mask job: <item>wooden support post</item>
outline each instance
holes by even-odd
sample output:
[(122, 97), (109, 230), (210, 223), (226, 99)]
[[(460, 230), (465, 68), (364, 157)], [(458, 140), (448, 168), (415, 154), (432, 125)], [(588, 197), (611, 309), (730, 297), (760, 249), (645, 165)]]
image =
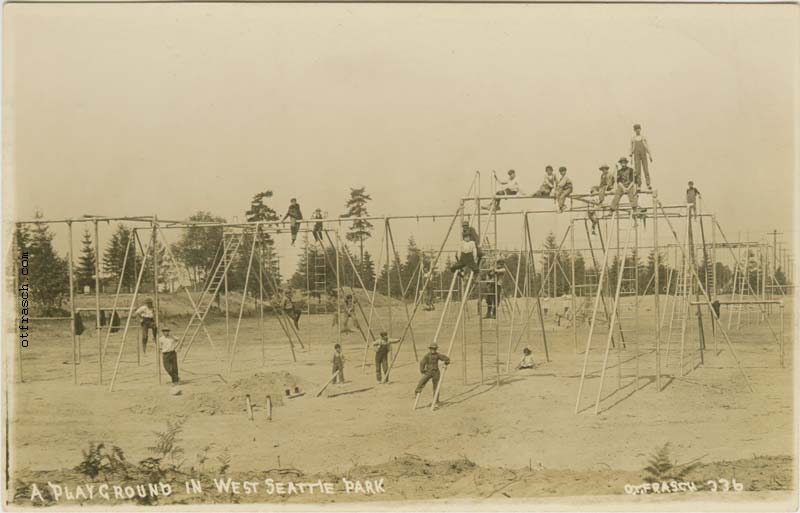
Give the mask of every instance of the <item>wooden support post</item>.
[[(394, 255), (398, 281), (398, 284), (402, 292), (403, 288), (402, 276), (400, 271), (401, 263), (395, 244), (392, 232), (388, 218), (386, 226), (389, 239)], [(401, 298), (404, 308), (406, 316), (406, 321), (409, 327), (409, 332), (411, 339), (415, 362), (419, 361), (414, 333), (412, 324), (412, 320), (409, 313), (408, 306), (405, 301), (405, 294)], [(415, 303), (421, 299), (415, 297)]]
[(73, 244), (72, 221), (67, 221), (68, 233), (68, 269), (69, 291), (70, 317), (70, 324), (72, 340), (72, 353), (73, 381), (74, 385), (78, 383), (77, 371), (77, 367), (79, 360), (79, 354), (78, 343), (75, 328), (75, 314), (74, 291), (74, 273), (73, 250)]
[[(127, 264), (129, 252), (132, 247), (135, 249), (132, 238), (129, 236), (123, 259), (120, 276), (113, 303), (108, 326), (106, 333), (101, 355), (101, 359), (104, 359), (107, 352), (107, 348), (112, 330), (113, 326), (113, 319), (117, 306), (127, 268)], [(135, 276), (136, 265), (134, 260), (133, 268)]]
[(340, 278), (340, 251), (339, 247), (340, 243), (339, 236), (339, 230), (337, 229), (335, 241), (335, 273), (337, 292), (336, 296), (337, 324), (337, 341), (340, 345), (342, 342), (342, 329), (341, 306), (341, 300), (342, 290)]
[(154, 307), (155, 322), (156, 328), (154, 335), (155, 359), (155, 363), (157, 379), (157, 383), (161, 385), (162, 379), (160, 360), (161, 351), (160, 350), (160, 332), (159, 303), (159, 294), (158, 287), (159, 281), (158, 277), (159, 269), (158, 244), (157, 237), (157, 218), (154, 216), (152, 223), (152, 238), (151, 249), (153, 253), (153, 285)]
[[(375, 312), (375, 300), (377, 292), (378, 276), (376, 275), (374, 279), (372, 294), (370, 298), (370, 306), (368, 322), (368, 332), (372, 334), (371, 330), (373, 313)], [(366, 373), (368, 349), (372, 341), (365, 341), (363, 356), (362, 370), (362, 374)], [(383, 255), (382, 255), (384, 246), (382, 239), (379, 248), (379, 254), (376, 262), (380, 263), (382, 259)]]
[(228, 265), (227, 245), (225, 239), (224, 226), (222, 232), (222, 260), (223, 279), (224, 297), (224, 304), (226, 339), (226, 353), (230, 352), (230, 346), (231, 342), (230, 337), (229, 306), (229, 297), (228, 278), (227, 273)]
[[(259, 310), (259, 334), (261, 346), (261, 361), (262, 367), (266, 365), (265, 348), (264, 325), (264, 298), (263, 291), (264, 293), (263, 280), (263, 242), (259, 240), (259, 267), (258, 271), (259, 287), (259, 296), (258, 300)], [(226, 294), (226, 302), (227, 300), (227, 292)]]
[(272, 419), (272, 411), (273, 407), (271, 397), (270, 395), (267, 395), (265, 400), (267, 421), (271, 421)]
[(249, 420), (252, 421), (254, 420), (253, 410), (250, 395), (246, 393), (245, 401), (246, 409), (248, 416)]
[[(115, 382), (119, 369), (126, 339), (136, 302), (140, 285), (143, 277), (147, 260), (147, 252), (143, 251), (143, 257), (141, 267), (138, 273), (137, 280), (134, 287), (130, 305), (128, 311), (125, 325), (123, 332), (119, 350), (109, 387), (109, 391), (113, 391)], [(139, 354), (140, 341), (138, 340), (134, 343), (137, 348), (137, 357)]]
[(655, 328), (655, 353), (656, 375), (656, 391), (661, 393), (661, 356), (660, 352), (661, 332), (661, 320), (659, 317), (660, 307), (659, 309), (660, 286), (660, 260), (658, 234), (658, 214), (656, 208), (657, 191), (654, 190), (652, 195), (653, 203), (651, 209), (653, 213), (653, 224), (654, 256), (654, 313), (656, 317)]
[(780, 317), (779, 316), (780, 326), (780, 330), (779, 328), (780, 336), (779, 350), (780, 352), (780, 366), (783, 368), (785, 364), (784, 361), (784, 339), (785, 335), (784, 330), (785, 330), (784, 323), (784, 304), (782, 300), (779, 307), (779, 311)]
[(246, 301), (246, 296), (248, 289), (249, 282), (255, 250), (256, 242), (260, 233), (260, 224), (256, 224), (256, 229), (253, 233), (253, 240), (252, 244), (246, 272), (241, 304), (231, 349), (229, 356), (228, 375), (231, 376), (236, 351), (243, 312)]
[(332, 374), (332, 375), (329, 379), (317, 393), (314, 397), (319, 397), (327, 388), (339, 374), (338, 369), (337, 371)]
[[(100, 257), (99, 234), (98, 221), (94, 220), (95, 266), (95, 302), (96, 324), (96, 333), (98, 353), (98, 384), (103, 385), (103, 358), (102, 337), (100, 321), (100, 266), (99, 261)], [(110, 326), (113, 319), (109, 318), (108, 321)]]
[(388, 218), (384, 218), (384, 225), (386, 250), (386, 294), (388, 305), (388, 331), (391, 335), (393, 327), (392, 306), (391, 281), (391, 275), (390, 271), (391, 259), (389, 247), (390, 242), (389, 239), (389, 223)]
[(573, 334), (574, 349), (576, 354), (579, 352), (578, 345), (576, 314), (576, 309), (575, 264), (575, 241), (574, 218), (570, 222), (570, 253), (571, 281), (570, 287), (571, 295), (572, 330)]

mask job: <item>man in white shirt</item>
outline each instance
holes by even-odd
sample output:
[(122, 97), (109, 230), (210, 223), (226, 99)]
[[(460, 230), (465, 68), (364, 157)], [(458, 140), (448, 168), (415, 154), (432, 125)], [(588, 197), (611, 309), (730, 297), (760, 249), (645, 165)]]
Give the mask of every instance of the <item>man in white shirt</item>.
[(559, 212), (563, 212), (566, 208), (566, 201), (573, 191), (573, 185), (570, 178), (566, 176), (567, 168), (563, 166), (559, 168), (560, 177), (558, 182), (556, 195)]
[(161, 349), (163, 366), (166, 371), (170, 376), (173, 385), (179, 384), (179, 379), (177, 353), (176, 351), (178, 342), (176, 338), (171, 335), (171, 331), (169, 327), (164, 327), (162, 334), (158, 340)]
[(637, 186), (641, 187), (641, 172), (643, 167), (647, 187), (650, 191), (652, 189), (648, 166), (648, 159), (651, 164), (653, 162), (647, 139), (641, 133), (641, 124), (636, 124), (633, 126), (635, 133), (631, 140), (630, 151), (630, 156), (633, 161), (634, 165)]
[(533, 194), (533, 197), (548, 197), (555, 196), (556, 186), (558, 181), (554, 174), (553, 166), (548, 165), (545, 169), (545, 176), (542, 184), (535, 194)]
[(143, 352), (146, 352), (146, 347), (148, 340), (148, 331), (152, 331), (153, 337), (155, 339), (157, 335), (157, 327), (155, 321), (155, 316), (153, 308), (153, 302), (151, 299), (147, 299), (144, 305), (140, 306), (134, 313), (134, 315), (139, 316), (141, 320), (142, 338), (142, 348)]

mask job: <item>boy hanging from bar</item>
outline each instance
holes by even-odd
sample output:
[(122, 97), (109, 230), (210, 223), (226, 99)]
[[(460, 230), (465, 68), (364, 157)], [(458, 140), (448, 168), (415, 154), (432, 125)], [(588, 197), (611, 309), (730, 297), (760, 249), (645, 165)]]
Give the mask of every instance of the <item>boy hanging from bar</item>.
[(591, 234), (596, 236), (596, 230), (599, 226), (599, 220), (597, 211), (601, 209), (606, 195), (613, 194), (615, 186), (615, 180), (614, 175), (609, 172), (609, 166), (604, 164), (599, 168), (601, 172), (600, 180), (599, 184), (591, 187), (590, 194), (596, 194), (597, 197), (595, 205), (590, 205), (588, 212), (588, 217), (592, 224), (592, 229)]
[(157, 335), (157, 327), (155, 322), (153, 306), (153, 301), (149, 298), (145, 300), (145, 304), (139, 307), (133, 314), (140, 317), (142, 334), (141, 339), (143, 353), (146, 353), (146, 346), (148, 342), (148, 331), (152, 331), (154, 341)]
[(560, 177), (559, 177), (556, 189), (556, 198), (559, 212), (563, 212), (566, 208), (566, 201), (573, 192), (573, 185), (570, 178), (566, 176), (567, 168), (562, 165), (559, 169)]
[[(420, 360), (420, 372), (422, 376), (415, 389), (415, 396), (419, 396), (425, 387), (428, 381), (432, 381), (434, 394), (435, 394), (440, 378), (439, 361), (444, 362), (445, 366), (450, 365), (450, 360), (446, 355), (438, 354), (438, 346), (435, 342), (429, 345), (429, 352)], [(436, 399), (438, 404), (438, 397)]]
[(479, 266), (479, 260), (477, 245), (470, 235), (467, 233), (462, 235), (462, 242), (458, 259), (450, 268), (450, 272), (458, 272), (462, 279), (465, 275), (465, 269), (466, 269), (472, 272), (478, 272)]
[(300, 206), (296, 198), (291, 198), (289, 208), (288, 206), (287, 212), (281, 221), (285, 222), (287, 218), (291, 219), (290, 223), (291, 235), (291, 245), (294, 246), (300, 227), (300, 222), (303, 218), (300, 208)]
[(554, 170), (552, 166), (548, 165), (545, 169), (545, 176), (543, 182), (538, 190), (533, 195), (533, 197), (553, 197), (555, 194), (556, 188), (558, 181), (554, 174)]
[(641, 173), (643, 168), (648, 191), (652, 189), (648, 166), (648, 160), (652, 164), (652, 157), (647, 139), (641, 133), (641, 125), (637, 123), (633, 125), (634, 135), (631, 140), (630, 152), (630, 156), (634, 163), (636, 179), (635, 180), (638, 187), (641, 187)]
[[(323, 222), (316, 222), (313, 227), (312, 234), (316, 242), (322, 243), (323, 237)], [(312, 215), (312, 219), (323, 219), (323, 215), (321, 209), (316, 208)]]
[(337, 384), (338, 383), (342, 384), (345, 382), (344, 373), (344, 367), (345, 357), (342, 351), (341, 345), (337, 343), (334, 347), (334, 350), (332, 358), (332, 374), (336, 374), (336, 377), (334, 377), (333, 384)]

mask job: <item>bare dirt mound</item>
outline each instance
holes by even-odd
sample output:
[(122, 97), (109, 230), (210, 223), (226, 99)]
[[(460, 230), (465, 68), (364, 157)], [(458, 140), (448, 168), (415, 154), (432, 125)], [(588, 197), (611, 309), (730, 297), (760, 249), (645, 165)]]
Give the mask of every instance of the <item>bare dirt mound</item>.
[(302, 392), (309, 393), (316, 385), (286, 371), (278, 372), (260, 372), (227, 384), (221, 384), (210, 390), (194, 390), (190, 387), (184, 387), (179, 395), (166, 394), (148, 397), (127, 409), (133, 413), (150, 415), (167, 414), (178, 416), (229, 414), (238, 414), (245, 410), (246, 397), (249, 393), (252, 402), (261, 405), (266, 401), (266, 396), (270, 396), (273, 406), (280, 406), (284, 404), (287, 389), (294, 393), (296, 387)]

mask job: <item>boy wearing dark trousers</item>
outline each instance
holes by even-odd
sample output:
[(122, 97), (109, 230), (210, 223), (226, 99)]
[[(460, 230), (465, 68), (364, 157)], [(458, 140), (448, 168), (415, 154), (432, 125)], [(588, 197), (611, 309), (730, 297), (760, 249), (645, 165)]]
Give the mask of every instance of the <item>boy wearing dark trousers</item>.
[(300, 222), (303, 218), (299, 205), (296, 198), (291, 198), (287, 212), (282, 219), (283, 222), (288, 218), (292, 219), (290, 227), (291, 231), (291, 245), (294, 246), (300, 227)]
[(176, 385), (180, 383), (179, 376), (177, 354), (176, 350), (178, 341), (175, 337), (171, 336), (171, 331), (169, 327), (164, 327), (162, 331), (163, 333), (158, 340), (162, 355), (162, 360), (164, 368), (171, 378), (172, 385)]
[(336, 374), (333, 382), (334, 384), (341, 383), (343, 384), (345, 382), (344, 375), (344, 367), (345, 357), (342, 351), (341, 345), (337, 343), (334, 347), (334, 351), (332, 359), (332, 374)]
[(388, 339), (388, 332), (382, 331), (380, 334), (380, 338), (374, 341), (372, 345), (375, 350), (375, 356), (376, 378), (378, 383), (382, 383), (384, 377), (388, 382), (388, 362), (390, 349), (391, 345), (400, 342), (400, 339)]
[(450, 359), (446, 356), (438, 353), (438, 344), (432, 343), (429, 347), (429, 353), (424, 356), (420, 362), (420, 371), (422, 376), (415, 390), (415, 395), (420, 395), (428, 381), (432, 381), (435, 395), (440, 378), (440, 373), (438, 363), (442, 360), (446, 366), (450, 364)]
[(146, 347), (148, 340), (148, 331), (152, 331), (154, 341), (157, 336), (157, 328), (154, 317), (153, 302), (151, 299), (147, 299), (144, 305), (140, 306), (133, 314), (140, 317), (141, 321), (142, 336), (141, 340), (143, 353), (146, 352)]

